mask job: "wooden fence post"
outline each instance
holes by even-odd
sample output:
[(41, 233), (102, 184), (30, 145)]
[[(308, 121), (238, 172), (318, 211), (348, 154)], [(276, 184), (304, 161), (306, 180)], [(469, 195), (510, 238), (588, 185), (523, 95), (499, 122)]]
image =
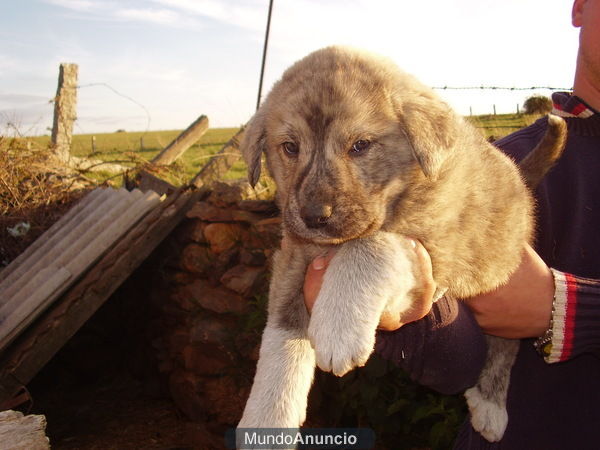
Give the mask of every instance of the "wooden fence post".
[(212, 182), (222, 177), (229, 169), (233, 164), (241, 158), (239, 147), (245, 129), (241, 128), (222, 148), (219, 152), (215, 154), (195, 176), (190, 183), (198, 188), (208, 185)]
[(76, 119), (77, 89), (78, 68), (77, 64), (61, 63), (59, 70), (59, 76), (57, 92), (54, 104), (54, 116), (51, 141), (56, 156), (64, 162), (68, 162), (70, 158), (70, 151), (72, 139), (73, 124)]
[(195, 121), (166, 147), (151, 161), (153, 164), (168, 165), (175, 161), (179, 157), (203, 135), (207, 130), (209, 126), (209, 122), (207, 116), (202, 115)]

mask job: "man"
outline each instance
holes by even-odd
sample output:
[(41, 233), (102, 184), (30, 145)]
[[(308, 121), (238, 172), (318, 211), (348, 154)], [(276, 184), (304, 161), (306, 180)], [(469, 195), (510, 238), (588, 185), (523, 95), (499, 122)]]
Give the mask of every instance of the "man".
[[(407, 370), (416, 381), (443, 392), (457, 392), (475, 383), (485, 356), (485, 347), (479, 328), (472, 319), (473, 315), (484, 332), (502, 337), (522, 339), (518, 356), (512, 371), (507, 402), (509, 421), (504, 437), (499, 443), (489, 444), (466, 423), (454, 444), (460, 449), (578, 449), (597, 448), (600, 422), (600, 179), (600, 0), (574, 0), (571, 23), (581, 29), (573, 95), (559, 93), (553, 94), (554, 112), (565, 117), (568, 127), (567, 147), (559, 163), (542, 182), (536, 192), (538, 211), (535, 250), (525, 244), (521, 264), (508, 283), (495, 291), (457, 304), (443, 298), (433, 306), (430, 293), (406, 315), (381, 317), (380, 328), (386, 330), (379, 333), (376, 350), (383, 356), (395, 361)], [(541, 119), (534, 124), (497, 142), (498, 146), (518, 161), (539, 142), (545, 130), (547, 119)], [(307, 272), (304, 293), (309, 311), (316, 298), (330, 256), (315, 260)], [(432, 287), (431, 262), (421, 244), (415, 243), (421, 271), (429, 277), (428, 287)]]

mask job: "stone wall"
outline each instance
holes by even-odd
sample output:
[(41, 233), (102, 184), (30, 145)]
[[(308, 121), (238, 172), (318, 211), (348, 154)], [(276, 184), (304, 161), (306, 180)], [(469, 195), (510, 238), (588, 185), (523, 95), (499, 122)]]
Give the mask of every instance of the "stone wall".
[[(247, 184), (236, 183), (232, 185), (220, 184), (190, 211), (187, 218), (163, 244), (146, 265), (153, 278), (149, 283), (153, 304), (161, 309), (158, 324), (151, 326), (156, 337), (152, 342), (159, 361), (159, 369), (177, 406), (194, 424), (194, 448), (222, 448), (225, 429), (236, 426), (240, 418), (253, 380), (261, 334), (265, 323), (270, 258), (280, 242), (280, 221), (276, 207), (271, 201), (257, 200)], [(463, 397), (442, 396), (415, 384), (399, 368), (374, 355), (364, 367), (352, 371), (341, 378), (317, 370), (309, 397), (306, 427), (366, 427), (375, 430), (378, 448), (449, 448), (465, 413)]]
[(215, 437), (222, 436), (223, 429), (235, 425), (240, 418), (251, 384), (257, 358), (260, 338), (266, 317), (265, 313), (270, 259), (280, 240), (280, 219), (273, 201), (256, 199), (254, 191), (245, 183), (218, 183), (208, 196), (193, 207), (184, 221), (168, 239), (154, 257), (159, 259), (161, 268), (154, 283), (158, 286), (153, 297), (162, 310), (161, 334), (153, 343), (158, 355), (160, 372), (165, 376), (173, 399), (184, 414), (190, 419), (206, 424)]

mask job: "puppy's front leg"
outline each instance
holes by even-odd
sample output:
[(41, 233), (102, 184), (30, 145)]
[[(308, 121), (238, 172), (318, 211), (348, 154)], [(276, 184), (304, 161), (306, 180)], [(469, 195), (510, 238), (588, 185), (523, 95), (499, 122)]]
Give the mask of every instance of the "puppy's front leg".
[(308, 394), (312, 382), (315, 366), (315, 356), (307, 336), (308, 314), (304, 305), (302, 290), (305, 271), (311, 255), (306, 255), (302, 247), (291, 246), (277, 252), (274, 258), (274, 269), (270, 287), (268, 321), (262, 337), (259, 360), (251, 392), (238, 428), (297, 428), (305, 421)]
[(385, 232), (378, 232), (372, 236), (354, 240), (344, 243), (333, 258), (325, 274), (323, 284), (312, 311), (308, 332), (312, 344), (316, 352), (317, 364), (323, 371), (332, 371), (336, 376), (341, 376), (355, 367), (364, 365), (372, 352), (375, 344), (375, 333), (381, 315), (388, 302), (394, 302), (396, 311), (407, 310), (411, 306), (410, 292), (416, 284), (413, 268), (414, 251), (409, 240), (396, 234)]

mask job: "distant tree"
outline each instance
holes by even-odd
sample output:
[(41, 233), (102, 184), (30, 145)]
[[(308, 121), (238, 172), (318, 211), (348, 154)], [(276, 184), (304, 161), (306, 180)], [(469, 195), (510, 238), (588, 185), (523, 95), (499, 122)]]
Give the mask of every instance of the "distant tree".
[(525, 115), (526, 114), (545, 114), (549, 113), (552, 109), (552, 103), (551, 99), (545, 96), (539, 95), (532, 95), (526, 99), (523, 105)]

